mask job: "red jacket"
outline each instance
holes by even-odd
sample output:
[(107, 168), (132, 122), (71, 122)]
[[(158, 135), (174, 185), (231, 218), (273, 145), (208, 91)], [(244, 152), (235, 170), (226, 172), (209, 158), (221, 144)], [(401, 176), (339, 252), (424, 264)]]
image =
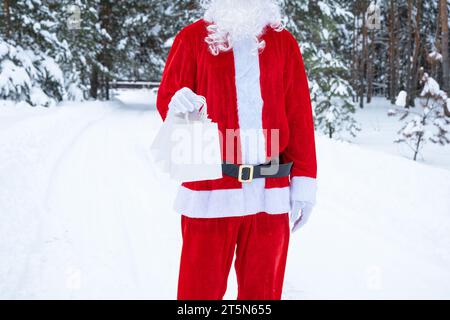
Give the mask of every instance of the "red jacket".
[[(286, 30), (279, 32), (267, 27), (261, 38), (267, 44), (259, 56), (261, 93), (263, 101), (262, 119), (263, 129), (279, 129), (279, 149), (282, 162), (293, 162), (291, 177), (298, 176), (316, 178), (317, 171), (313, 119), (307, 78), (298, 44), (294, 37)], [(157, 98), (157, 108), (164, 120), (166, 116), (169, 103), (174, 93), (183, 87), (189, 87), (196, 93), (205, 97), (208, 104), (208, 113), (211, 120), (218, 123), (219, 130), (226, 136), (225, 129), (239, 129), (233, 55), (233, 51), (223, 52), (216, 56), (211, 54), (205, 41), (207, 23), (202, 19), (180, 30), (175, 39), (167, 60)], [(183, 183), (184, 187), (193, 190), (209, 190), (241, 188), (241, 183), (235, 178), (224, 176), (222, 179)], [(289, 178), (266, 178), (266, 188), (289, 187)], [(239, 141), (230, 142), (223, 138), (222, 145), (222, 155), (226, 154), (227, 144), (235, 147), (237, 156), (232, 159), (222, 159), (228, 162), (239, 163)], [(268, 159), (273, 156), (269, 139), (267, 139), (266, 149)]]

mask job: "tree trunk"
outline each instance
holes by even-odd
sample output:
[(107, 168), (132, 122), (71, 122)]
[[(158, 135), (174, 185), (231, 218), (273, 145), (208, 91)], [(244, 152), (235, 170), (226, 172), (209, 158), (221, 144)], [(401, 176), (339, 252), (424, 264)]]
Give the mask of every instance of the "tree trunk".
[(401, 88), (399, 87), (401, 79), (400, 80), (401, 69), (401, 49), (400, 51), (401, 45), (401, 41), (399, 33), (402, 28), (398, 9), (399, 5), (396, 3), (394, 18), (394, 34), (395, 44), (394, 48), (395, 50), (394, 58), (395, 56), (393, 75), (394, 75), (393, 90), (394, 94), (392, 99), (392, 103), (394, 104), (397, 96)]
[(389, 98), (392, 104), (394, 104), (396, 99), (397, 89), (397, 53), (396, 55), (397, 50), (396, 23), (396, 19), (395, 0), (390, 0), (389, 19), (389, 51), (388, 49), (389, 55)]
[(11, 33), (11, 26), (10, 9), (10, 5), (9, 0), (4, 0), (3, 2), (5, 17), (6, 30), (5, 31), (6, 38), (9, 38)]
[(367, 47), (367, 38), (368, 32), (366, 24), (366, 16), (364, 10), (362, 13), (362, 42), (363, 46), (362, 50), (361, 61), (359, 67), (359, 96), (360, 108), (364, 108), (364, 103), (365, 83), (365, 71), (367, 59), (368, 52)]
[(421, 142), (422, 142), (423, 134), (420, 134), (415, 147), (414, 155), (413, 160), (416, 161), (417, 159), (417, 157), (419, 153)]
[(375, 49), (375, 38), (374, 33), (373, 31), (369, 33), (371, 42), (370, 45), (371, 50), (370, 48), (367, 58), (367, 103), (371, 103), (373, 94), (373, 76), (374, 78), (373, 71), (373, 60)]
[(450, 111), (446, 103), (445, 102), (443, 106), (444, 110), (444, 114), (446, 117), (450, 117)]
[[(358, 47), (357, 43), (358, 37), (358, 33), (357, 22), (358, 18), (356, 14), (355, 14), (353, 18), (353, 31), (352, 52), (352, 60), (351, 75), (352, 87), (356, 89), (357, 88), (358, 70)], [(354, 102), (358, 99), (357, 98), (355, 94), (352, 99)]]
[(414, 46), (412, 63), (411, 68), (411, 73), (412, 75), (411, 82), (409, 85), (409, 90), (407, 104), (413, 107), (415, 106), (415, 100), (417, 96), (417, 87), (419, 79), (419, 56), (421, 48), (420, 26), (422, 15), (422, 0), (417, 0), (417, 6), (415, 23), (414, 30)]
[[(423, 141), (424, 133), (422, 132), (420, 132), (416, 144), (415, 149), (414, 156), (413, 160), (416, 161), (420, 150), (421, 145)], [(424, 127), (426, 124), (426, 115), (425, 115), (422, 118), (421, 123)], [(428, 107), (428, 100), (426, 104)]]
[(92, 70), (90, 77), (90, 97), (96, 99), (98, 98), (99, 80), (99, 76), (98, 67), (93, 65)]
[(104, 83), (105, 89), (105, 98), (106, 100), (110, 100), (110, 83), (109, 76), (107, 75), (105, 75), (105, 85)]
[(409, 108), (411, 99), (412, 91), (412, 82), (413, 74), (414, 70), (412, 62), (413, 56), (412, 50), (413, 46), (412, 41), (412, 24), (413, 4), (413, 0), (408, 0), (407, 5), (407, 18), (406, 31), (407, 35), (406, 40), (406, 54), (407, 58), (406, 65), (407, 78), (406, 85), (407, 98), (406, 101), (406, 108)]
[[(442, 45), (440, 38), (441, 40), (441, 27), (440, 12), (438, 12), (436, 19), (436, 31), (434, 37), (434, 42), (438, 51), (438, 52), (442, 52), (441, 44)], [(439, 64), (435, 63), (433, 63), (431, 67), (431, 71), (430, 74), (433, 78), (439, 82), (440, 82), (440, 78), (441, 74), (440, 71)], [(426, 51), (426, 56), (428, 56), (430, 52)]]
[(442, 72), (443, 88), (445, 92), (450, 92), (450, 78), (449, 71), (450, 73), (449, 64), (449, 48), (448, 44), (449, 40), (448, 14), (447, 0), (440, 0), (440, 13), (441, 35), (441, 40), (442, 62)]
[[(107, 69), (106, 71), (102, 71), (96, 77), (102, 81), (98, 81), (98, 86), (100, 90), (101, 97), (99, 98), (109, 100), (110, 96), (109, 90), (110, 74), (113, 65), (112, 61), (111, 48), (111, 40), (106, 40), (102, 43), (103, 45), (102, 50), (98, 58), (98, 62), (101, 63), (103, 67)], [(109, 0), (100, 0), (99, 14), (100, 24), (102, 28), (106, 30), (113, 37), (113, 25), (112, 21), (113, 17), (113, 11), (112, 13), (113, 3)]]

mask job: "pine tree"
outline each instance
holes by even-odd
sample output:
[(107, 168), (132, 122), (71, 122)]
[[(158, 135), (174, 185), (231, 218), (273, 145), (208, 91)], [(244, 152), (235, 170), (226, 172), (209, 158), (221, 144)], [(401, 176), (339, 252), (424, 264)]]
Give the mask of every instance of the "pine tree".
[(119, 78), (123, 79), (136, 80), (149, 79), (154, 80), (159, 78), (162, 69), (164, 65), (164, 30), (162, 24), (163, 22), (171, 19), (165, 14), (165, 10), (168, 4), (164, 2), (145, 2), (136, 0), (126, 2), (127, 8), (121, 18), (121, 27), (116, 35), (114, 56), (115, 64), (115, 72)]
[(326, 0), (322, 1), (308, 0), (297, 1), (291, 0), (284, 0), (284, 11), (289, 14), (285, 25), (296, 37), (299, 41), (310, 83), (311, 96), (314, 107), (316, 127), (331, 138), (339, 133), (339, 137), (345, 137), (344, 132), (354, 135), (360, 130), (352, 115), (355, 111), (353, 99), (355, 93), (350, 82), (350, 69), (348, 63), (344, 58), (345, 46), (350, 40), (350, 34), (346, 29), (353, 15), (337, 0)]
[[(398, 133), (397, 138), (393, 141), (396, 143), (404, 143), (413, 151), (413, 159), (416, 160), (422, 149), (424, 144), (428, 141), (436, 144), (445, 145), (450, 144), (450, 138), (448, 135), (450, 131), (450, 119), (445, 116), (445, 110), (450, 102), (448, 98), (447, 93), (442, 90), (436, 80), (431, 77), (425, 72), (421, 81), (424, 86), (420, 95), (421, 109), (417, 110), (400, 109), (400, 110), (391, 109), (388, 115), (393, 116), (400, 114), (400, 119), (404, 124)], [(406, 92), (402, 91), (397, 100), (397, 105), (401, 107), (406, 107)]]
[(31, 105), (39, 105), (50, 106), (66, 97), (66, 84), (60, 63), (66, 60), (69, 51), (66, 42), (62, 41), (56, 36), (55, 31), (58, 21), (52, 2), (42, 2), (38, 0), (30, 0), (26, 1), (4, 1), (6, 7), (4, 26), (0, 34), (0, 57), (2, 61), (0, 68), (0, 99), (12, 99), (18, 101), (25, 101)]
[(75, 96), (81, 95), (85, 97), (89, 96), (88, 91), (90, 84), (91, 76), (95, 70), (102, 69), (102, 65), (97, 59), (101, 49), (101, 44), (109, 36), (102, 31), (98, 22), (99, 20), (97, 9), (99, 5), (99, 0), (60, 0), (61, 8), (59, 12), (59, 27), (57, 32), (61, 37), (67, 41), (71, 55), (71, 59), (64, 64), (64, 73), (72, 84), (68, 92)]
[(182, 28), (195, 21), (202, 18), (203, 12), (203, 6), (208, 0), (172, 0), (164, 9), (162, 23), (161, 22), (162, 30), (161, 35), (163, 38), (163, 57), (165, 58), (176, 35)]

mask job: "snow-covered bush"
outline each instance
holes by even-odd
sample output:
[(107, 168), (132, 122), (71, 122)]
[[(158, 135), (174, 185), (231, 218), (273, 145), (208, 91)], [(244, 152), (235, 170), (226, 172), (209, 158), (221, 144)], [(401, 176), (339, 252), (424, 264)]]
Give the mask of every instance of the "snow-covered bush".
[(312, 93), (315, 116), (315, 122), (317, 129), (332, 138), (335, 136), (341, 137), (341, 133), (347, 133), (354, 137), (361, 130), (359, 125), (354, 119), (352, 115), (355, 111), (355, 107), (353, 103), (349, 98), (351, 94), (351, 88), (347, 82), (343, 79), (335, 78), (328, 83), (324, 81), (319, 88), (312, 87)]
[(7, 16), (11, 17), (2, 22), (0, 32), (0, 99), (6, 99), (18, 102), (25, 102), (34, 106), (51, 106), (62, 100), (69, 99), (82, 99), (80, 80), (74, 66), (74, 56), (68, 42), (60, 34), (60, 26), (64, 24), (65, 18), (63, 14), (65, 7), (59, 1), (23, 0), (9, 2)]
[(36, 106), (36, 105), (49, 106), (53, 105), (64, 97), (65, 93), (64, 84), (64, 78), (60, 68), (54, 59), (42, 53), (36, 53), (31, 50), (26, 50), (19, 46), (14, 46), (5, 42), (0, 39), (0, 99), (7, 99), (17, 101), (25, 101), (31, 105)]
[(421, 105), (419, 111), (411, 109), (403, 109), (406, 106), (403, 104), (402, 91), (397, 99), (397, 104), (401, 109), (392, 109), (387, 113), (391, 116), (400, 115), (400, 120), (405, 122), (403, 126), (398, 132), (398, 136), (393, 142), (406, 144), (413, 152), (413, 159), (416, 160), (424, 144), (428, 141), (442, 145), (450, 144), (450, 139), (448, 135), (450, 130), (450, 118), (446, 115), (446, 111), (450, 103), (447, 93), (441, 90), (438, 83), (426, 73), (425, 73), (422, 79), (423, 87), (420, 97)]

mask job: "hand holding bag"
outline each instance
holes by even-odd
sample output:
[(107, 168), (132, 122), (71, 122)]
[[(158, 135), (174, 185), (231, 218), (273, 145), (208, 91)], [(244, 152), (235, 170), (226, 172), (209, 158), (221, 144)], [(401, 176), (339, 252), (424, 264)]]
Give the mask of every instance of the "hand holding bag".
[(222, 178), (222, 161), (220, 149), (220, 140), (218, 126), (207, 117), (207, 107), (206, 102), (202, 96), (203, 107), (198, 111), (181, 114), (176, 114), (169, 111), (168, 115), (152, 143), (151, 150), (156, 163), (162, 171), (168, 173), (172, 179), (183, 182), (207, 180)]

